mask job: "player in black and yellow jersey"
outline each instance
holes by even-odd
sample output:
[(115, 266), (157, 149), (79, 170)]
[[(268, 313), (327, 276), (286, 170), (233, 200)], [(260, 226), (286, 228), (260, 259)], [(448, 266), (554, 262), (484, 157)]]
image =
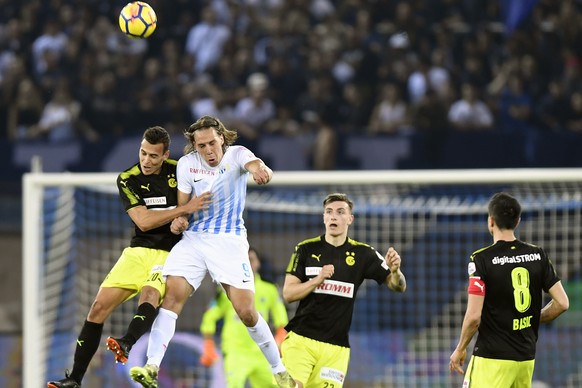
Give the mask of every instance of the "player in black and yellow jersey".
[(117, 262), (102, 283), (82, 328), (76, 343), (73, 369), (71, 373), (65, 372), (65, 379), (48, 382), (48, 388), (75, 388), (79, 387), (90, 362), (98, 348), (105, 321), (117, 306), (139, 293), (138, 308), (124, 336), (120, 338), (108, 337), (108, 348), (114, 352), (116, 361), (125, 363), (132, 346), (151, 326), (165, 292), (165, 283), (162, 278), (161, 271), (169, 251), (180, 239), (179, 232), (171, 233), (170, 224), (176, 217), (185, 216), (202, 209), (206, 209), (209, 202), (209, 192), (194, 198), (184, 206), (177, 206), (176, 161), (169, 159), (170, 136), (164, 128), (156, 126), (149, 128), (144, 132), (139, 151), (139, 162), (119, 175), (117, 181), (120, 196), (126, 211), (135, 225), (135, 232), (128, 247), (124, 249)]
[(384, 257), (371, 246), (348, 238), (348, 230), (354, 219), (352, 202), (344, 193), (332, 193), (323, 200), (324, 214), (325, 234), (299, 243), (296, 247), (289, 264), (283, 290), (284, 299), (288, 302), (300, 301), (295, 315), (286, 327), (288, 335), (282, 344), (283, 362), (300, 387), (342, 387), (347, 371), (350, 352), (348, 335), (351, 323), (357, 291), (365, 279), (372, 279), (381, 284), (385, 284), (393, 291), (404, 292), (406, 288), (406, 280), (400, 269), (401, 259), (397, 251), (391, 246)]
[[(468, 267), (469, 280), (467, 308), (458, 345), (450, 357), (449, 370), (464, 374), (462, 367), (466, 358), (466, 349), (476, 332), (479, 332), (471, 359), (466, 371), (463, 387), (531, 387), (539, 324), (551, 321), (568, 309), (569, 303), (568, 298), (551, 262), (542, 248), (516, 239), (515, 232), (521, 218), (521, 207), (518, 201), (509, 194), (501, 192), (493, 196), (488, 205), (488, 228), (493, 237), (494, 244), (472, 253)], [(548, 293), (552, 300), (542, 308), (542, 291)]]

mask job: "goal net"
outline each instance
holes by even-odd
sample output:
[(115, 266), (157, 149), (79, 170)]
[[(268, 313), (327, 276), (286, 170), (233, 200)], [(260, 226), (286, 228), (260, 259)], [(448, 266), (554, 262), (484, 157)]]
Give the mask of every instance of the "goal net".
[[(285, 268), (297, 242), (323, 233), (322, 199), (331, 192), (346, 192), (354, 201), (355, 220), (350, 229), (350, 236), (373, 246), (383, 253), (393, 245), (402, 256), (402, 269), (409, 281), (406, 294), (392, 293), (372, 282), (365, 282), (358, 294), (350, 338), (352, 349), (346, 387), (438, 387), (461, 386), (462, 377), (448, 374), (448, 359), (457, 342), (466, 305), (467, 261), (473, 250), (492, 244), (486, 226), (487, 204), (493, 192), (507, 191), (519, 199), (523, 207), (522, 221), (517, 231), (518, 238), (544, 247), (553, 261), (570, 298), (570, 310), (553, 322), (540, 328), (534, 378), (541, 386), (564, 387), (582, 387), (582, 267), (582, 169), (524, 169), (506, 170), (299, 172), (278, 172), (268, 186), (249, 185), (245, 217), (250, 243), (262, 253), (278, 283), (282, 284)], [(64, 370), (72, 367), (75, 340), (101, 282), (128, 243), (132, 232), (132, 225), (119, 200), (113, 174), (33, 174), (24, 177), (24, 334), (23, 387), (30, 388), (41, 386), (47, 379), (62, 378)], [(199, 331), (200, 315), (213, 293), (213, 285), (207, 282), (192, 298), (178, 320), (178, 330), (162, 363), (160, 385), (164, 387), (223, 387), (224, 379), (220, 362), (209, 370), (198, 364), (202, 344)], [(133, 299), (120, 306), (105, 324), (103, 344), (93, 360), (83, 383), (84, 387), (130, 387), (128, 368), (145, 363), (147, 334), (135, 345), (127, 365), (116, 364), (104, 345), (106, 336), (123, 334), (136, 307)], [(290, 317), (296, 305), (288, 305)]]

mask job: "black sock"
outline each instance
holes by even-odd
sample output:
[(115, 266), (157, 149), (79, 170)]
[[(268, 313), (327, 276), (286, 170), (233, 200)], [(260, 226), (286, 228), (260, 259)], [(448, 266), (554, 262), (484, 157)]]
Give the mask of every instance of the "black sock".
[(123, 339), (129, 342), (133, 345), (143, 334), (150, 330), (154, 320), (157, 315), (157, 309), (151, 304), (146, 302), (140, 305), (137, 310), (132, 320), (129, 325), (126, 333)]
[(78, 337), (75, 352), (73, 370), (69, 376), (80, 384), (86, 372), (90, 362), (97, 350), (100, 343), (104, 325), (87, 321), (86, 319)]

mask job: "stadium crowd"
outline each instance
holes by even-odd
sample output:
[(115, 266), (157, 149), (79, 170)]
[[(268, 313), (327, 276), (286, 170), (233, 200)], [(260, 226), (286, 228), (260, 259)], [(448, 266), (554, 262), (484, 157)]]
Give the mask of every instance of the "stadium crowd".
[(237, 129), (244, 145), (269, 134), (298, 138), (313, 157), (313, 169), (335, 169), (338, 140), (348, 134), (365, 136), (423, 134), (437, 145), (440, 137), (461, 132), (490, 131), (525, 134), (560, 132), (582, 133), (582, 2), (575, 0), (533, 0), (518, 2), (466, 0), (363, 1), (353, 0), (150, 0), (158, 16), (158, 28), (149, 39), (131, 39), (123, 35), (117, 25), (118, 14), (125, 1), (69, 0), (0, 0), (0, 136), (13, 143), (30, 141), (61, 142), (76, 138), (91, 142), (139, 134), (150, 125), (161, 125), (174, 135), (205, 114), (220, 117), (228, 127)]

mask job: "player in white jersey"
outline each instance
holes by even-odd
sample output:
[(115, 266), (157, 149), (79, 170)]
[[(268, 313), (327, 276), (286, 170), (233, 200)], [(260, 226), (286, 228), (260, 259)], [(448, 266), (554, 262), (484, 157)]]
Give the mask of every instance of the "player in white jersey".
[(209, 191), (212, 195), (212, 202), (207, 210), (193, 213), (189, 220), (181, 216), (172, 222), (172, 232), (178, 234), (183, 232), (183, 237), (170, 252), (163, 269), (163, 274), (166, 278), (166, 295), (152, 328), (148, 345), (148, 359), (145, 367), (135, 367), (130, 370), (131, 377), (145, 387), (157, 387), (157, 373), (168, 344), (174, 335), (177, 318), (189, 296), (197, 289), (208, 271), (214, 281), (222, 285), (242, 322), (246, 325), (250, 335), (257, 344), (270, 364), (275, 379), (280, 387), (295, 387), (295, 382), (287, 372), (281, 360), (278, 348), (268, 324), (257, 312), (254, 301), (254, 280), (248, 257), (249, 246), (242, 216), (245, 204), (247, 177), (250, 173), (257, 184), (268, 184), (274, 172), (245, 147), (233, 145), (237, 137), (237, 133), (226, 128), (220, 120), (204, 115), (184, 132), (188, 142), (184, 155), (178, 162), (177, 174), (178, 184), (178, 205), (186, 203), (193, 197)]

